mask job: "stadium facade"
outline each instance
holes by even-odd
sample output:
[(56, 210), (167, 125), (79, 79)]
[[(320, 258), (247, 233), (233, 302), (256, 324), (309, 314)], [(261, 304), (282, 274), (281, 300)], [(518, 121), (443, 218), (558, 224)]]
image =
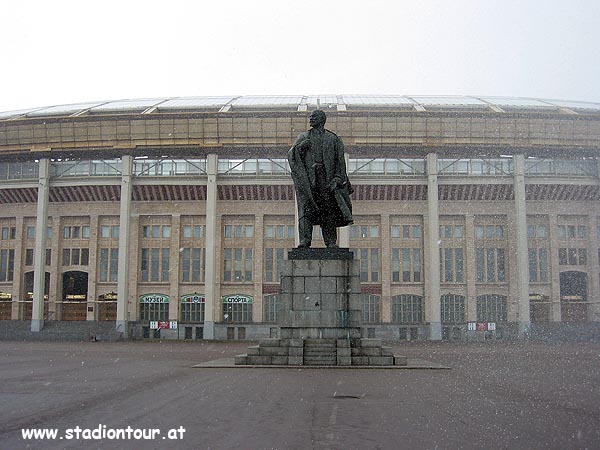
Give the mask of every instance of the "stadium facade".
[[(352, 248), (360, 262), (365, 336), (392, 339), (450, 339), (468, 336), (472, 323), (496, 323), (496, 335), (527, 332), (532, 327), (574, 323), (577, 327), (600, 321), (600, 103), (514, 98), (331, 95), (319, 96), (165, 98), (83, 103), (0, 113), (0, 319), (27, 322), (34, 333), (50, 322), (110, 322), (132, 336), (233, 339), (276, 336), (280, 265), (297, 237), (293, 187), (285, 154), (298, 135), (307, 129), (309, 112), (318, 107), (328, 112), (327, 127), (344, 140), (353, 194), (355, 225), (340, 230), (340, 245)], [(157, 322), (178, 322), (178, 330), (153, 330), (150, 324)]]

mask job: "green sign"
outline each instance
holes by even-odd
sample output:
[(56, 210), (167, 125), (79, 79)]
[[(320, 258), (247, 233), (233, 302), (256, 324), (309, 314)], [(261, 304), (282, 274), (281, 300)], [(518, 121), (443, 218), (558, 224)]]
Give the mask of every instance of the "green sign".
[(253, 297), (248, 295), (245, 295), (238, 294), (234, 295), (224, 296), (222, 298), (222, 303), (241, 303), (252, 304), (253, 302)]
[(205, 295), (203, 294), (191, 294), (189, 295), (185, 295), (181, 297), (181, 303), (205, 303)]
[(160, 294), (147, 294), (139, 297), (139, 302), (142, 303), (169, 303), (170, 300), (168, 295)]

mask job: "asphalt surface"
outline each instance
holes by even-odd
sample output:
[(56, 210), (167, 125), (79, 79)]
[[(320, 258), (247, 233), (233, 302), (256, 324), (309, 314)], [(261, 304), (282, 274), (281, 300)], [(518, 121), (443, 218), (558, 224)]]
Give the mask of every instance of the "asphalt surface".
[[(423, 343), (395, 345), (396, 353), (447, 365), (452, 370), (374, 370), (191, 368), (195, 364), (243, 353), (249, 343), (153, 342), (94, 343), (0, 342), (0, 449), (159, 449), (546, 449), (600, 449), (600, 344), (483, 343), (479, 344)], [(99, 426), (105, 430), (130, 429), (130, 436), (135, 437), (135, 429), (161, 429), (151, 440), (65, 439), (77, 436), (77, 426), (90, 438)], [(58, 429), (55, 440), (23, 439), (22, 430), (33, 428)]]

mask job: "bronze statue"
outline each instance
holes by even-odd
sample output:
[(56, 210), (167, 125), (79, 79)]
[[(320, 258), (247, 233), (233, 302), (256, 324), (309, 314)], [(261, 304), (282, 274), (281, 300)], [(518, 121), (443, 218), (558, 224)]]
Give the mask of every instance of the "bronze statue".
[(342, 140), (334, 133), (325, 129), (326, 115), (322, 110), (314, 110), (310, 116), (311, 129), (301, 134), (288, 153), (288, 158), (295, 187), (298, 206), (300, 248), (307, 248), (311, 246), (313, 225), (320, 225), (326, 246), (330, 248), (337, 248), (337, 228), (353, 224), (351, 198), (352, 189), (347, 174)]

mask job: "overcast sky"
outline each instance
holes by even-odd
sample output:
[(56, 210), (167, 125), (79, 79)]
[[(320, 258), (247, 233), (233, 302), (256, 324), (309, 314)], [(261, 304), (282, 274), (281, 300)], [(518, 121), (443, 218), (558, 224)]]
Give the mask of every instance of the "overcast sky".
[(161, 1), (5, 0), (0, 11), (0, 111), (87, 101), (157, 97), (211, 95), (350, 94), (475, 95), (532, 97), (600, 102), (600, 0), (482, 0), (298, 1), (272, 0)]

